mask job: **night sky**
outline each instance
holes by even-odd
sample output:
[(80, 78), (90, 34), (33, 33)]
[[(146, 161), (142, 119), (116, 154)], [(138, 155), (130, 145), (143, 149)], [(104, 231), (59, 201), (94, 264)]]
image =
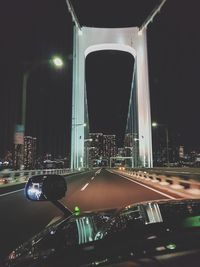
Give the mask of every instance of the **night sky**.
[[(4, 155), (7, 150), (12, 150), (14, 128), (15, 124), (20, 122), (22, 81), (23, 73), (34, 62), (47, 60), (54, 54), (60, 55), (65, 60), (65, 67), (61, 70), (56, 70), (48, 64), (42, 64), (32, 72), (28, 84), (26, 134), (38, 137), (38, 153), (50, 153), (63, 156), (69, 153), (70, 147), (71, 90), (72, 86), (72, 27), (71, 17), (68, 12), (65, 0), (1, 0), (0, 13), (0, 140), (0, 158)], [(200, 52), (200, 22), (199, 13), (200, 7), (199, 0), (168, 0), (153, 22), (148, 28), (148, 49), (151, 99), (152, 120), (168, 125), (170, 131), (180, 136), (179, 140), (187, 149), (200, 148), (199, 142), (200, 130), (199, 124), (200, 78), (199, 72)], [(131, 57), (125, 53), (107, 52), (88, 56), (86, 63), (86, 79), (91, 131), (103, 132), (117, 135), (119, 144), (122, 143), (126, 122), (132, 69), (134, 63)], [(126, 0), (120, 1), (74, 0), (75, 8), (79, 2), (81, 8), (76, 10), (81, 22), (95, 24), (110, 25), (110, 27), (122, 25), (127, 26), (134, 21), (140, 24), (149, 11), (149, 7), (159, 1), (153, 0)], [(88, 8), (88, 3), (101, 2), (101, 9), (98, 5)], [(136, 13), (140, 9), (140, 16)], [(134, 5), (137, 1), (140, 5)]]

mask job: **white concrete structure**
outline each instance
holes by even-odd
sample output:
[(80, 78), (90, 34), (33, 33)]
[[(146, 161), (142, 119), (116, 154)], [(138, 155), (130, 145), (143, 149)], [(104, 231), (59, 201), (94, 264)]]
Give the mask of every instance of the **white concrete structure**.
[(85, 62), (88, 55), (96, 51), (107, 50), (116, 50), (128, 52), (134, 57), (136, 66), (136, 82), (137, 86), (136, 91), (137, 98), (136, 101), (137, 105), (138, 123), (139, 154), (140, 164), (145, 167), (152, 167), (152, 150), (151, 127), (150, 104), (149, 88), (148, 69), (147, 51), (146, 32), (146, 28), (141, 31), (140, 32), (138, 27), (123, 28), (100, 28), (82, 27), (80, 31), (77, 26), (74, 26), (74, 44), (73, 79), (73, 90), (72, 113), (71, 157), (71, 168), (73, 169), (82, 168), (84, 163), (85, 139), (85, 129), (84, 125), (87, 120), (86, 94), (85, 81)]

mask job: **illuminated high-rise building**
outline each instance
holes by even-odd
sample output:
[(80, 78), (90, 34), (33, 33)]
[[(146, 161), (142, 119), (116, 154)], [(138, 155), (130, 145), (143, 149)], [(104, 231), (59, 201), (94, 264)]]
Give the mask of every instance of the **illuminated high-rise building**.
[(24, 139), (24, 168), (27, 169), (31, 169), (35, 167), (36, 159), (36, 148), (37, 138), (29, 136), (25, 136)]
[(89, 153), (89, 160), (93, 166), (96, 165), (108, 165), (110, 160), (110, 157), (115, 157), (117, 153), (116, 144), (116, 135), (105, 135), (102, 133), (90, 133), (89, 136), (92, 141), (90, 142)]
[(184, 158), (184, 146), (180, 146), (179, 149), (179, 158), (182, 159)]
[(116, 155), (116, 135), (103, 135), (103, 157), (108, 159), (109, 161), (110, 157), (115, 157)]
[(91, 140), (89, 148), (88, 146), (89, 158), (89, 165), (95, 166), (99, 165), (102, 159), (103, 155), (103, 133), (89, 133), (89, 137)]

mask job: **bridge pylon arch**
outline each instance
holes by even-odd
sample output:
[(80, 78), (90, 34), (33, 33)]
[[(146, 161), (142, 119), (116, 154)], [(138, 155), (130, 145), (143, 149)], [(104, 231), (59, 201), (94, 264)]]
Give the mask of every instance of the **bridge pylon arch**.
[(143, 29), (142, 33), (140, 32), (138, 27), (120, 28), (104, 28), (82, 27), (81, 30), (74, 26), (74, 39), (73, 62), (73, 78), (72, 101), (72, 121), (71, 144), (71, 168), (76, 169), (84, 167), (86, 151), (85, 147), (86, 143), (85, 141), (88, 136), (89, 128), (85, 81), (85, 63), (87, 55), (93, 52), (103, 50), (115, 50), (124, 51), (132, 54), (135, 59), (135, 65), (136, 75), (132, 78), (136, 79), (136, 99), (138, 138), (138, 156), (141, 167), (152, 167), (152, 148), (151, 125), (150, 102), (149, 88), (148, 65), (147, 52), (146, 29)]

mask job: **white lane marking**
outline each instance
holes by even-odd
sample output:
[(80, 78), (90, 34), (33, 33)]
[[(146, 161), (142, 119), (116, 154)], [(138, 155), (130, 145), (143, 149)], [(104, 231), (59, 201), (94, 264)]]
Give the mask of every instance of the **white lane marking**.
[(81, 189), (81, 191), (84, 191), (87, 187), (89, 184), (90, 183), (86, 183)]
[(146, 188), (151, 190), (155, 192), (171, 199), (177, 199), (169, 195), (159, 191), (148, 186), (144, 185), (129, 178), (120, 174), (117, 174), (117, 175), (122, 177), (130, 181)]
[(95, 172), (95, 175), (100, 174), (101, 170), (100, 168), (99, 170)]
[(25, 189), (20, 189), (15, 191), (14, 191), (2, 194), (0, 194), (0, 197), (12, 194), (19, 192)]
[(93, 180), (95, 178), (93, 177), (90, 179)]

